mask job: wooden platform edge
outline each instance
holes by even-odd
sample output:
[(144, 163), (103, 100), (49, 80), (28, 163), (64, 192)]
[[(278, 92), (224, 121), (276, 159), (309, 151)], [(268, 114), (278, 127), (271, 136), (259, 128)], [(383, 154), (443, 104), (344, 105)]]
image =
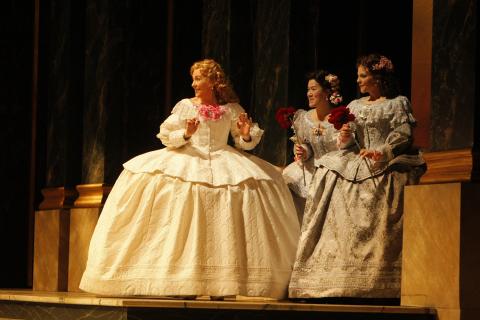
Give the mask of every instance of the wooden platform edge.
[(100, 296), (84, 293), (58, 292), (50, 292), (22, 290), (0, 290), (0, 301), (37, 303), (44, 304), (78, 305), (91, 306), (144, 308), (203, 309), (248, 310), (283, 311), (336, 312), (347, 313), (376, 313), (399, 314), (436, 314), (434, 309), (425, 307), (403, 306), (347, 305), (325, 304), (301, 303), (293, 302), (286, 300), (279, 301), (270, 299), (243, 297), (239, 297), (235, 300), (215, 301), (211, 301), (207, 298), (195, 300), (178, 300), (157, 298), (149, 297), (145, 298), (129, 297), (112, 297)]

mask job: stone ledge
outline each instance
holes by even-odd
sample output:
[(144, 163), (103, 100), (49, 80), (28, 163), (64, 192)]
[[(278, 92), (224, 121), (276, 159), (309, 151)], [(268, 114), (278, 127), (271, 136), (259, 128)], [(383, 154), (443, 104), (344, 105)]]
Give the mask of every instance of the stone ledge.
[(479, 160), (479, 154), (470, 149), (459, 149), (457, 150), (451, 150), (435, 152), (426, 152), (423, 155), (427, 163), (427, 172), (421, 177), (420, 184), (428, 184), (454, 182), (472, 182), (479, 181), (479, 172), (477, 167)]

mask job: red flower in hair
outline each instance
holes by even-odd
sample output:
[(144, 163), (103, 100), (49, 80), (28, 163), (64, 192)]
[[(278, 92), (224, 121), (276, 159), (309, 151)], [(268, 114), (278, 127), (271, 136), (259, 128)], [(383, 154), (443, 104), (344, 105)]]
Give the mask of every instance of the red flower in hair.
[(334, 128), (338, 130), (340, 130), (344, 124), (346, 124), (351, 121), (355, 120), (355, 118), (354, 114), (350, 113), (350, 109), (344, 106), (340, 106), (340, 107), (335, 108), (332, 110), (328, 119), (328, 122), (333, 124)]
[(275, 118), (276, 120), (283, 129), (287, 129), (292, 126), (293, 120), (293, 115), (295, 114), (296, 110), (295, 108), (291, 107), (281, 107), (276, 111)]

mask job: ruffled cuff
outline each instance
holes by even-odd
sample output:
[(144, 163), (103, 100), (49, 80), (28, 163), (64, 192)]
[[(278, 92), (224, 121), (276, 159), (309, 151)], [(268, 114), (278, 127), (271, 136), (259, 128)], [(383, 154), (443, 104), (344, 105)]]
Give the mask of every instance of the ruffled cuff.
[(379, 160), (377, 161), (382, 162), (388, 162), (392, 160), (395, 157), (392, 150), (391, 146), (388, 144), (384, 144), (384, 145), (377, 149), (378, 152), (379, 150), (382, 154), (382, 158)]
[(178, 148), (188, 143), (189, 143), (190, 139), (186, 140), (185, 141), (184, 136), (185, 130), (183, 129), (179, 130), (176, 130), (169, 133), (169, 140), (168, 147), (173, 148)]
[(245, 141), (240, 135), (236, 142), (236, 146), (244, 150), (252, 150), (259, 142), (260, 141), (263, 134), (264, 130), (260, 129), (257, 124), (254, 124), (250, 129), (250, 134), (251, 140), (249, 141)]

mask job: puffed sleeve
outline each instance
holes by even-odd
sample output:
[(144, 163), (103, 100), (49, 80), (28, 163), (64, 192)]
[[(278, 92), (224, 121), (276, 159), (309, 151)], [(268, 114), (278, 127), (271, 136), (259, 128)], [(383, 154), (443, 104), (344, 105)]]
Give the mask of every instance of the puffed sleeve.
[(260, 129), (257, 123), (252, 123), (250, 130), (251, 141), (244, 141), (240, 134), (240, 132), (237, 126), (237, 122), (240, 114), (246, 111), (237, 103), (229, 103), (228, 106), (231, 113), (232, 111), (231, 126), (231, 134), (234, 140), (235, 146), (237, 148), (245, 150), (250, 150), (254, 148), (260, 141), (264, 131)]
[(412, 129), (416, 123), (411, 111), (411, 106), (409, 100), (405, 97), (401, 96), (392, 100), (393, 117), (390, 122), (391, 131), (386, 138), (385, 143), (380, 149), (383, 154), (383, 161), (390, 161), (407, 150), (411, 145), (413, 141), (412, 134)]
[(190, 139), (186, 140), (184, 138), (185, 129), (186, 123), (186, 119), (185, 115), (186, 113), (184, 109), (188, 108), (184, 102), (180, 101), (173, 109), (171, 114), (160, 126), (160, 132), (156, 135), (166, 147), (171, 148), (178, 148), (190, 142)]

